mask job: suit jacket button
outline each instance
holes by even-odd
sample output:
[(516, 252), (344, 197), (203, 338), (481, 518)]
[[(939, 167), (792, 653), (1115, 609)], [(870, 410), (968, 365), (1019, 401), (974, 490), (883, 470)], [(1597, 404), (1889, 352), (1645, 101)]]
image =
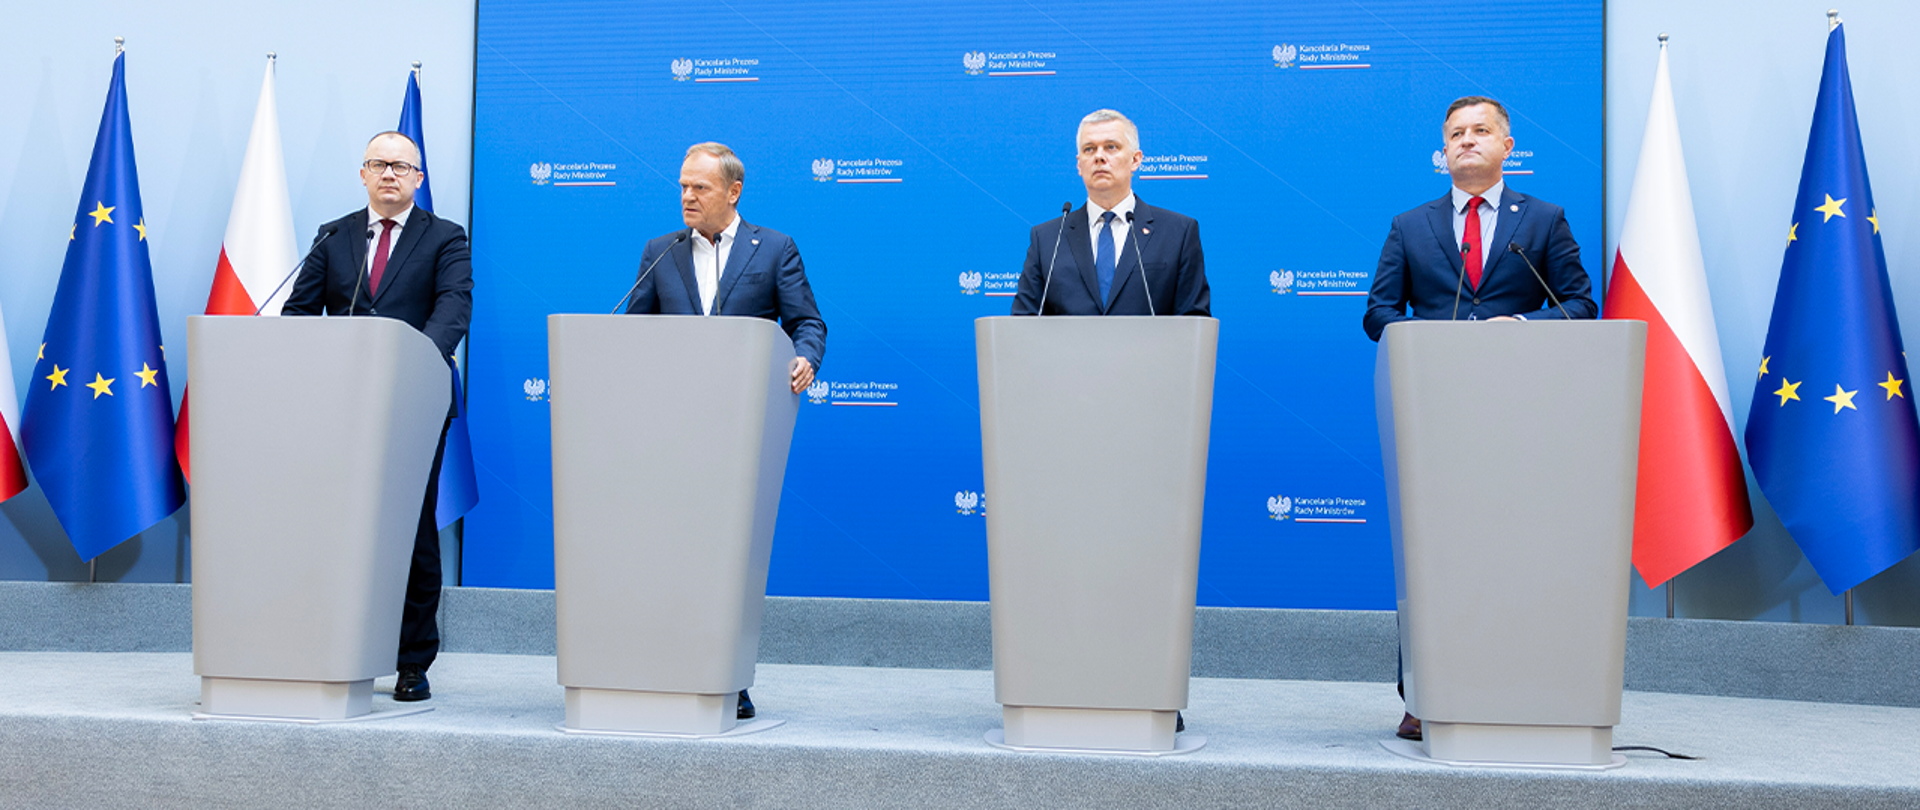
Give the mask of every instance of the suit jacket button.
[(1481, 303), (1480, 299), (1476, 297), (1472, 301), (1473, 304), (1477, 306)]

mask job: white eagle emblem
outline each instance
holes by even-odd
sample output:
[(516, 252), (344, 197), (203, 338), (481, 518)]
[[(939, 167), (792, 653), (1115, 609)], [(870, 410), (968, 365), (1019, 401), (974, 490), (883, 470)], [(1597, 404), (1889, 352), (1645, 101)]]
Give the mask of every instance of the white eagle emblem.
[(686, 81), (693, 71), (693, 62), (689, 59), (676, 59), (671, 61), (670, 67), (676, 81)]
[(1445, 154), (1443, 150), (1435, 150), (1432, 154), (1431, 160), (1435, 173), (1446, 174), (1450, 174), (1448, 168)]
[(813, 161), (811, 165), (815, 181), (824, 182), (829, 181), (833, 177), (835, 168), (834, 161), (830, 158), (823, 157)]
[(825, 380), (816, 380), (806, 389), (806, 393), (810, 401), (814, 404), (823, 404), (829, 399), (830, 386)]
[(983, 282), (983, 276), (981, 272), (975, 271), (971, 272), (963, 271), (958, 274), (958, 282), (964, 294), (973, 295), (979, 292)]
[(1270, 280), (1273, 290), (1276, 294), (1285, 294), (1289, 292), (1294, 282), (1294, 274), (1289, 270), (1282, 269), (1270, 272)]
[(546, 380), (538, 378), (529, 378), (523, 384), (523, 389), (529, 401), (539, 401), (547, 394), (548, 386)]
[(1291, 500), (1285, 496), (1274, 496), (1266, 500), (1270, 518), (1276, 520), (1285, 520), (1289, 517), (1291, 510)]
[(1297, 57), (1297, 48), (1289, 44), (1275, 45), (1271, 52), (1276, 67), (1283, 68), (1292, 67)]
[(980, 75), (984, 70), (987, 60), (985, 52), (974, 51), (963, 54), (963, 65), (968, 75)]
[(552, 168), (550, 163), (540, 162), (536, 162), (530, 165), (529, 173), (532, 180), (535, 185), (546, 185), (550, 180), (552, 173)]
[(956, 493), (954, 500), (958, 514), (969, 515), (974, 514), (981, 498), (978, 493), (967, 490), (963, 490)]

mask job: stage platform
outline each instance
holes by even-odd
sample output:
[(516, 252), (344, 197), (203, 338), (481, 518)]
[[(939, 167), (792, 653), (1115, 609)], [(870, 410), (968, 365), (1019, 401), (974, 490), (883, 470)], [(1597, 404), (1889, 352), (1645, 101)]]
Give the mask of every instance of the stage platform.
[[(550, 653), (551, 621), (538, 592), (451, 591), (447, 616), (448, 649), (495, 648), (492, 652), (447, 652), (432, 670), (435, 698), (421, 705), (391, 702), (391, 677), (379, 681), (376, 713), (431, 707), (426, 713), (328, 725), (191, 720), (199, 693), (178, 612), (186, 587), (0, 583), (0, 807), (353, 807), (1150, 808), (1920, 807), (1920, 759), (1909, 736), (1920, 726), (1920, 708), (1908, 704), (1918, 632), (1895, 628), (1814, 628), (1715, 622), (1636, 622), (1637, 658), (1615, 745), (1647, 745), (1704, 757), (1690, 762), (1632, 752), (1624, 769), (1598, 773), (1453, 768), (1404, 759), (1382, 748), (1401, 710), (1391, 687), (1391, 614), (1296, 611), (1203, 611), (1188, 723), (1208, 744), (1192, 754), (1160, 758), (1015, 753), (989, 747), (982, 737), (1000, 724), (977, 621), (984, 605), (774, 599), (762, 660), (753, 694), (763, 717), (787, 722), (763, 733), (705, 741), (597, 737), (561, 733), (562, 695)], [(1645, 683), (1831, 692), (1834, 702), (1646, 691)], [(1686, 660), (1719, 655), (1734, 662), (1701, 664), (1687, 680)], [(1750, 671), (1745, 682), (1719, 673), (1744, 661)]]

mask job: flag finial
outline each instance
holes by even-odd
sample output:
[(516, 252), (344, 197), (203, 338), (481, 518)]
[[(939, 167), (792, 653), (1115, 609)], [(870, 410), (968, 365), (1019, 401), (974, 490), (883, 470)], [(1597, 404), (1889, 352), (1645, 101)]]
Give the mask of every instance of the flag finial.
[(1842, 22), (1839, 17), (1839, 13), (1837, 9), (1828, 9), (1827, 16), (1829, 20), (1829, 29), (1830, 31), (1837, 27)]
[(124, 53), (124, 46), (125, 38), (117, 36), (114, 39), (116, 51), (116, 54)]
[(277, 60), (277, 54), (274, 52), (268, 52), (266, 56), (270, 61)]
[(1666, 47), (1669, 40), (1669, 34), (1663, 32), (1657, 35), (1658, 40), (1662, 48)]

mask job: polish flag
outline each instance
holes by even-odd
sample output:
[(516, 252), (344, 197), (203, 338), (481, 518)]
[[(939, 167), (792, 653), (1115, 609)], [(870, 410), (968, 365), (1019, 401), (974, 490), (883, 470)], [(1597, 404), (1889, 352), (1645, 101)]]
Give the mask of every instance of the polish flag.
[(1648, 324), (1632, 562), (1649, 586), (1654, 588), (1738, 540), (1754, 525), (1734, 431), (1727, 385), (1707, 284), (1673, 102), (1666, 47), (1663, 42), (1641, 150), (1603, 314), (1604, 318), (1642, 320)]
[[(274, 58), (269, 57), (260, 95), (205, 313), (211, 315), (253, 315), (258, 308), (261, 315), (277, 315), (291, 289), (291, 282), (275, 290), (289, 274), (298, 258), (274, 90)], [(190, 480), (188, 399), (184, 390), (174, 439), (181, 472)]]
[(0, 501), (7, 500), (25, 489), (27, 481), (23, 465), (19, 432), (20, 421), (18, 404), (5, 336), (4, 314), (0, 314), (0, 424), (0, 459)]

